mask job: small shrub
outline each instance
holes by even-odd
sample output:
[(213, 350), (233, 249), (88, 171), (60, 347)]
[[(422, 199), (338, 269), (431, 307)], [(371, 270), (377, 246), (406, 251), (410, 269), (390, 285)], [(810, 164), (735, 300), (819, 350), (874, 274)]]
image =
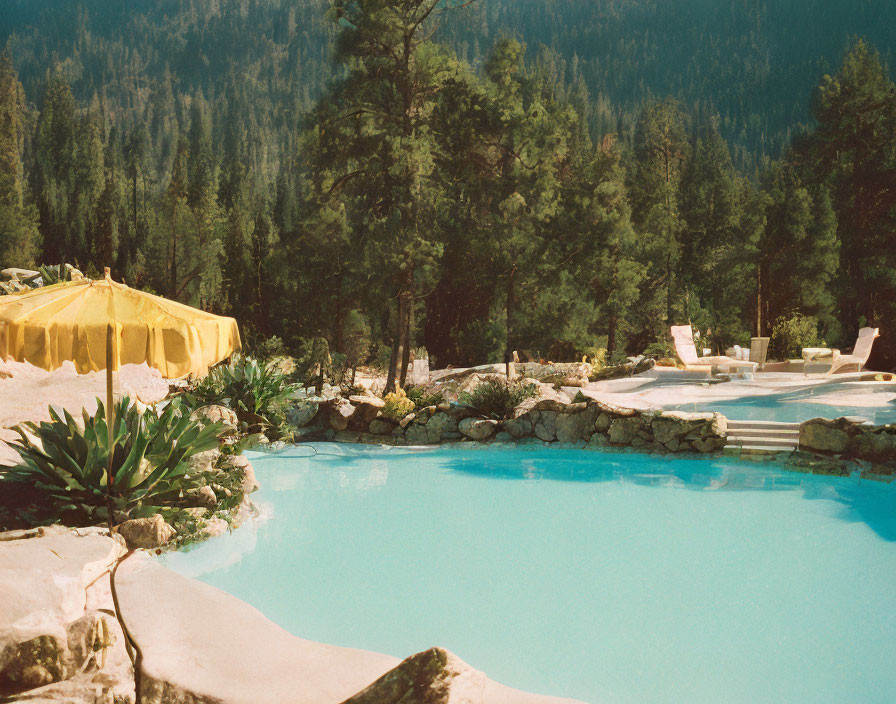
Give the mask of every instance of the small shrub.
[(592, 371), (598, 371), (607, 365), (607, 350), (604, 348), (590, 348), (585, 351), (583, 358), (583, 362), (590, 363), (592, 366)]
[(675, 359), (676, 354), (673, 342), (670, 338), (664, 336), (651, 343), (643, 350), (642, 355), (646, 357), (651, 357), (657, 359)]
[(496, 419), (502, 419), (511, 417), (515, 408), (524, 400), (538, 395), (538, 388), (534, 383), (517, 380), (509, 382), (501, 379), (492, 379), (484, 382), (475, 387), (471, 392), (463, 392), (459, 399), (461, 403), (469, 408), (478, 415)]
[(803, 347), (825, 347), (826, 343), (820, 336), (818, 330), (818, 321), (816, 317), (803, 315), (798, 312), (780, 316), (774, 323), (770, 341), (770, 353), (775, 358), (781, 359), (800, 358)]
[(387, 394), (384, 398), (385, 404), (381, 410), (382, 415), (390, 420), (399, 421), (415, 410), (415, 402), (409, 398), (403, 389), (398, 388), (395, 392)]
[(6, 481), (26, 483), (41, 493), (56, 515), (67, 514), (67, 518), (81, 522), (108, 520), (106, 475), (110, 451), (112, 455), (111, 474), (113, 478), (111, 496), (113, 512), (133, 517), (155, 513), (160, 507), (177, 505), (185, 492), (203, 485), (207, 478), (189, 474), (189, 460), (196, 454), (218, 447), (218, 436), (222, 429), (221, 423), (205, 425), (193, 419), (177, 404), (170, 404), (159, 417), (153, 412), (145, 412), (125, 396), (117, 403), (111, 451), (108, 440), (105, 408), (100, 401), (96, 413), (91, 415), (84, 411), (82, 421), (76, 421), (66, 410), (61, 417), (51, 406), (51, 422), (24, 423), (14, 428), (20, 437), (12, 444), (21, 457), (20, 463), (6, 471)]
[(413, 401), (417, 409), (433, 406), (437, 406), (446, 401), (445, 397), (441, 390), (433, 389), (429, 389), (423, 386), (415, 386), (411, 385), (406, 388), (406, 394), (409, 399)]
[(373, 359), (371, 362), (371, 367), (378, 371), (385, 373), (387, 372), (391, 358), (392, 347), (384, 343), (379, 343), (376, 348), (376, 351)]

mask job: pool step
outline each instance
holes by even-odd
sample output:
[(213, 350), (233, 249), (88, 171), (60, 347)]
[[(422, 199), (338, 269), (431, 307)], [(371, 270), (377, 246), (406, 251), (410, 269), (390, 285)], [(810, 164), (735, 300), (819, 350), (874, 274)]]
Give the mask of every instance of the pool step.
[(786, 452), (790, 452), (798, 448), (800, 423), (791, 423), (771, 421), (744, 421), (728, 420), (728, 437), (726, 445), (726, 450), (741, 452), (764, 454)]
[(799, 430), (800, 423), (774, 421), (756, 420), (736, 420), (728, 419), (728, 429), (756, 429), (763, 428), (768, 429), (791, 430)]

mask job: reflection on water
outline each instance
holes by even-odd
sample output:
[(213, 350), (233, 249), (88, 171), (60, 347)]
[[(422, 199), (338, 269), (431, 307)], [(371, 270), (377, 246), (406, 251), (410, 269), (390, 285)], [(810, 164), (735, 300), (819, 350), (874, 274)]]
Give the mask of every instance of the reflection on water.
[(702, 491), (801, 491), (806, 500), (824, 499), (837, 502), (844, 506), (840, 518), (847, 521), (863, 521), (881, 537), (896, 542), (896, 483), (889, 484), (857, 478), (812, 475), (778, 468), (773, 464), (706, 458), (656, 456), (632, 453), (622, 454), (544, 448), (540, 456), (522, 461), (513, 457), (502, 458), (499, 452), (491, 453), (487, 463), (463, 453), (458, 453), (446, 464), (451, 470), (493, 479), (536, 481), (618, 482), (636, 485)]
[[(708, 458), (658, 456), (641, 454), (554, 449), (535, 446), (511, 450), (489, 449), (472, 450), (376, 448), (317, 443), (274, 454), (252, 453), (252, 462), (263, 476), (263, 494), (301, 492), (308, 495), (333, 492), (354, 495), (380, 491), (388, 484), (390, 463), (420, 460), (420, 471), (461, 474), (491, 480), (521, 481), (534, 487), (543, 482), (605, 482), (691, 491), (801, 491), (803, 499), (835, 501), (842, 507), (838, 517), (846, 522), (864, 522), (883, 539), (896, 542), (896, 484), (886, 484), (850, 477), (817, 476), (781, 469), (772, 464)], [(172, 567), (193, 577), (237, 563), (255, 549), (258, 529), (272, 517), (273, 506), (262, 499), (258, 516), (230, 535), (202, 544), (201, 555), (177, 553), (162, 558)]]

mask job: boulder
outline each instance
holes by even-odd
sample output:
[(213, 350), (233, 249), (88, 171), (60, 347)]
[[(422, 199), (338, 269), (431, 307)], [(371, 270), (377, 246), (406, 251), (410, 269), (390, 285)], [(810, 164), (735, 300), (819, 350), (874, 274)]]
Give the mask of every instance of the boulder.
[(162, 547), (176, 535), (176, 531), (166, 522), (160, 514), (156, 514), (150, 517), (127, 520), (116, 527), (117, 531), (125, 540), (129, 548), (135, 549), (140, 548), (152, 549)]
[(435, 415), (431, 418), (424, 414), (423, 418), (418, 417), (417, 420), (406, 428), (404, 436), (407, 442), (411, 444), (436, 444), (440, 442), (442, 438), (442, 433), (445, 424), (446, 414), (440, 413), (437, 418)]
[(221, 422), (224, 427), (224, 432), (221, 434), (233, 434), (238, 432), (239, 428), (239, 423), (236, 413), (231, 409), (225, 406), (219, 405), (210, 405), (201, 407), (192, 412), (191, 418), (207, 424)]
[(348, 429), (349, 420), (355, 411), (355, 407), (346, 399), (335, 399), (327, 404), (327, 416), (332, 430), (341, 431)]
[(610, 443), (618, 445), (631, 445), (633, 441), (642, 427), (642, 420), (638, 417), (635, 416), (631, 417), (621, 417), (612, 420), (609, 429), (609, 439)]
[(369, 433), (376, 435), (387, 435), (391, 433), (396, 424), (389, 420), (379, 417), (371, 421), (368, 430)]
[(320, 407), (319, 403), (305, 400), (298, 402), (287, 410), (286, 417), (288, 423), (295, 428), (301, 428), (309, 424), (316, 416)]
[(460, 433), (474, 441), (482, 441), (492, 436), (497, 430), (499, 421), (491, 419), (485, 419), (465, 418), (459, 422), (458, 427)]
[(405, 438), (409, 444), (436, 444), (441, 441), (445, 432), (457, 431), (458, 422), (445, 412), (435, 412), (431, 415), (427, 412), (418, 415), (417, 419), (405, 430)]
[(533, 432), (533, 419), (532, 415), (528, 413), (517, 417), (503, 421), (503, 429), (513, 438), (519, 438), (531, 436)]
[(801, 448), (819, 452), (826, 452), (838, 454), (846, 451), (849, 445), (850, 435), (848, 431), (854, 424), (843, 420), (830, 420), (819, 418), (805, 422), (801, 425), (799, 442)]
[(544, 411), (533, 411), (533, 431), (536, 437), (545, 442), (553, 442), (556, 438), (556, 429), (558, 413), (555, 411), (546, 410)]
[(591, 375), (590, 381), (600, 381), (621, 378), (638, 374), (651, 370), (656, 365), (656, 361), (651, 358), (641, 358), (636, 360), (632, 360), (620, 365), (607, 366)]
[(709, 453), (718, 451), (724, 448), (726, 443), (725, 438), (709, 436), (709, 437), (695, 439), (691, 443), (693, 447), (697, 452), (704, 453)]
[(364, 689), (348, 699), (342, 704), (560, 704), (572, 701), (530, 694), (509, 688), (492, 681), (483, 673), (474, 669), (450, 652), (441, 648), (432, 648), (408, 658)]
[(877, 462), (884, 462), (896, 460), (896, 427), (865, 427), (859, 426), (851, 440), (848, 452), (856, 457)]
[(594, 432), (595, 418), (598, 411), (595, 407), (590, 407), (586, 404), (574, 404), (584, 406), (578, 412), (558, 414), (556, 420), (556, 436), (558, 441), (564, 443), (575, 443), (581, 441), (588, 441)]
[(197, 474), (207, 474), (217, 471), (217, 465), (221, 456), (220, 450), (216, 448), (215, 448), (195, 454), (190, 458), (188, 462), (191, 468), (192, 473)]
[(384, 399), (376, 396), (368, 395), (351, 395), (348, 400), (355, 405), (370, 405), (378, 408), (382, 408), (386, 405)]
[(197, 495), (197, 499), (201, 502), (200, 505), (206, 508), (213, 510), (217, 507), (218, 499), (212, 487), (206, 485), (199, 488)]
[(621, 406), (601, 398), (596, 398), (593, 396), (587, 396), (590, 402), (597, 406), (599, 410), (613, 416), (629, 417), (637, 415), (639, 411), (635, 409)]
[(242, 472), (242, 478), (240, 488), (244, 494), (249, 494), (259, 489), (260, 487), (255, 475), (253, 467), (248, 459), (242, 455), (228, 457), (227, 464), (232, 470)]
[(316, 704), (342, 702), (396, 666), (399, 660), (387, 655), (312, 642), (291, 635), (249, 605), (220, 590), (175, 573), (144, 555), (134, 555), (123, 562), (115, 577), (120, 610), (131, 634), (141, 648), (140, 702), (144, 704)]
[(68, 529), (53, 527), (0, 534), (0, 700), (81, 704), (100, 702), (127, 704), (134, 701), (134, 680), (118, 620), (107, 612), (113, 609), (108, 573), (125, 551), (124, 544), (101, 529)]
[(539, 411), (550, 411), (560, 413), (565, 412), (567, 407), (570, 403), (568, 399), (560, 400), (552, 398), (544, 398), (537, 401), (534, 405), (532, 410)]
[(354, 411), (349, 420), (349, 426), (354, 429), (366, 432), (370, 424), (377, 416), (382, 408), (385, 404), (384, 400), (375, 397), (361, 396), (353, 396), (348, 399), (354, 406)]

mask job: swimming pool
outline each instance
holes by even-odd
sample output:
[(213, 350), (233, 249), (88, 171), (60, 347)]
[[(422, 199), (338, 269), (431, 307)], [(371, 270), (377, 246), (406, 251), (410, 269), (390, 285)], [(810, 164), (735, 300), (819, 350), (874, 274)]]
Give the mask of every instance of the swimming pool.
[(879, 406), (847, 406), (813, 402), (804, 398), (784, 397), (774, 396), (753, 396), (737, 399), (678, 404), (674, 406), (675, 410), (704, 412), (717, 411), (732, 420), (760, 420), (799, 423), (816, 418), (825, 418), (854, 417), (869, 420), (876, 424), (896, 423), (896, 405), (890, 404)]
[(543, 448), (416, 451), (318, 444), (315, 457), (306, 445), (275, 455), (250, 454), (262, 488), (256, 496), (269, 518), (166, 559), (168, 566), (219, 587), (253, 604), (279, 624), (301, 637), (405, 656), (434, 645), (443, 645), (499, 682), (529, 691), (574, 697), (589, 702), (891, 702), (896, 686), (896, 485), (806, 475), (725, 459), (688, 459)]

